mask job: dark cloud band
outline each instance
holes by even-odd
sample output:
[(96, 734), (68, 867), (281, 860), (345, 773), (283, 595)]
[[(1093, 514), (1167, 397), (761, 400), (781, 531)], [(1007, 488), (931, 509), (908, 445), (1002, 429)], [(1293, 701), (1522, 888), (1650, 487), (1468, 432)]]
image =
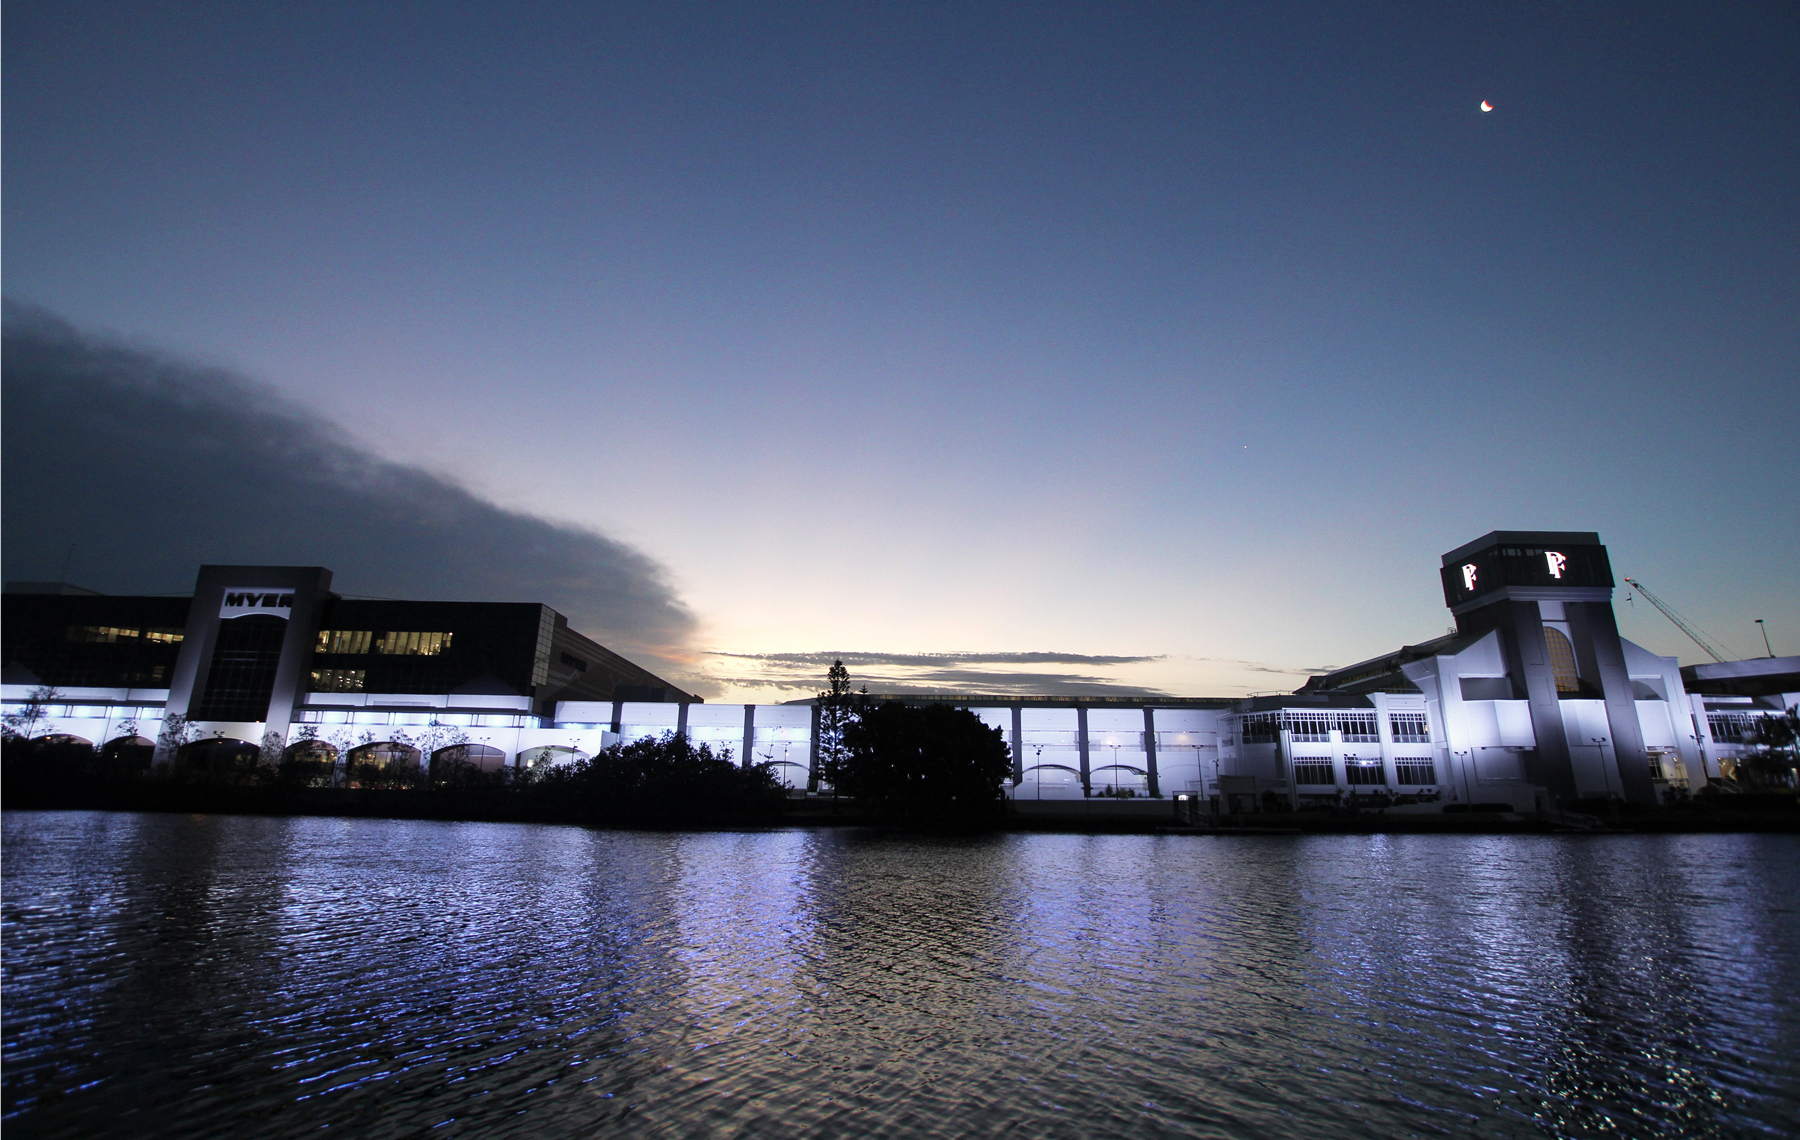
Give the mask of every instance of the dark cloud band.
[(566, 614), (574, 626), (655, 668), (684, 662), (695, 622), (654, 559), (606, 536), (502, 508), (431, 472), (381, 459), (349, 440), (338, 427), (243, 377), (87, 335), (46, 313), (9, 300), (4, 313), (4, 563), (7, 578), (53, 578), (71, 544), (78, 546), (76, 579), (107, 592), (172, 592), (189, 588), (199, 563), (328, 565), (343, 592), (413, 598), (546, 602)]

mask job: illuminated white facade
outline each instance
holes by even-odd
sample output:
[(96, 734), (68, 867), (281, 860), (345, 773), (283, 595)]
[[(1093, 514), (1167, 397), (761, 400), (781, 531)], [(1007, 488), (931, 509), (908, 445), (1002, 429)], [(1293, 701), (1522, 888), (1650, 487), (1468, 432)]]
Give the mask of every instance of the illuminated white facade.
[(1216, 768), (1218, 708), (1174, 707), (1147, 702), (1133, 706), (1086, 704), (1065, 707), (968, 705), (986, 724), (1000, 729), (1014, 755), (1014, 782), (1008, 794), (1020, 800), (1077, 800), (1093, 795), (1143, 797), (1202, 791), (1203, 780)]
[(1444, 731), (1425, 698), (1417, 694), (1377, 692), (1366, 696), (1252, 698), (1221, 719), (1219, 780), (1207, 787), (1207, 794), (1221, 796), (1223, 808), (1254, 809), (1269, 794), (1287, 806), (1305, 806), (1357, 796), (1380, 796), (1403, 802), (1440, 803), (1447, 770), (1439, 758)]
[(1444, 556), (1440, 579), (1458, 628), (1449, 635), (1316, 677), (1296, 695), (1249, 700), (1220, 721), (1219, 795), (1228, 808), (1351, 802), (1403, 812), (1467, 810), (1476, 805), (1530, 811), (1606, 799), (1649, 805), (1730, 777), (1761, 716), (1779, 715), (1799, 699), (1800, 659), (1771, 659), (1681, 668), (1675, 658), (1656, 655), (1618, 635), (1611, 607), (1612, 577), (1605, 550), (1591, 532), (1494, 532)]
[[(755, 705), (657, 702), (558, 702), (553, 718), (533, 715), (528, 697), (397, 694), (308, 693), (279, 741), (265, 741), (278, 756), (294, 746), (327, 746), (340, 764), (357, 749), (416, 749), (422, 766), (449, 749), (487, 757), (481, 767), (529, 767), (590, 756), (610, 745), (676, 733), (744, 762), (772, 764), (785, 787), (816, 790), (816, 712), (810, 704)], [(971, 704), (970, 711), (1003, 734), (1016, 760), (1011, 795), (1035, 799), (1082, 799), (1085, 791), (1139, 796), (1199, 791), (1216, 770), (1218, 709), (1154, 707), (1046, 707)], [(149, 747), (164, 735), (167, 689), (63, 689), (48, 701), (32, 699), (36, 686), (0, 686), (7, 715), (30, 718), (29, 736), (70, 738), (101, 747), (133, 743)], [(214, 740), (257, 743), (272, 730), (266, 722), (191, 721), (184, 726), (184, 743)]]
[[(1433, 721), (1442, 728), (1435, 749), (1444, 777), (1446, 802), (1509, 802), (1519, 811), (1545, 806), (1546, 784), (1535, 778), (1529, 760), (1540, 752), (1539, 726), (1529, 700), (1515, 696), (1498, 630), (1491, 630), (1457, 651), (1434, 654), (1401, 666), (1402, 673), (1418, 687)], [(1659, 802), (1671, 788), (1696, 790), (1721, 773), (1708, 766), (1698, 740), (1676, 658), (1658, 656), (1622, 638), (1618, 640), (1633, 696), (1630, 702), (1642, 770)], [(1621, 766), (1639, 758), (1620, 752), (1606, 700), (1597, 697), (1563, 694), (1552, 705), (1569, 756), (1575, 799), (1627, 799)], [(1551, 631), (1564, 627), (1561, 605), (1539, 601), (1539, 617)]]

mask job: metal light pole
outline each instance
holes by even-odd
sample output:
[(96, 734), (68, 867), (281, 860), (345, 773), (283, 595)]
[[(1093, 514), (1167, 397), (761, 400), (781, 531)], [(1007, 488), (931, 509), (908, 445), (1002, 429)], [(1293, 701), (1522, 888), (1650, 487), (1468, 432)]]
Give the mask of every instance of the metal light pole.
[(1458, 750), (1453, 753), (1462, 758), (1461, 763), (1457, 766), (1462, 769), (1463, 793), (1467, 802), (1472, 805), (1475, 801), (1472, 788), (1475, 775), (1472, 770), (1474, 766), (1474, 748), (1462, 750)]
[[(1614, 798), (1612, 777), (1614, 773), (1608, 769), (1616, 766), (1616, 762), (1612, 765), (1607, 764), (1605, 748), (1608, 738), (1604, 736), (1593, 737), (1589, 736), (1590, 745), (1596, 747), (1607, 794), (1609, 801)], [(1620, 795), (1622, 797), (1622, 789)]]
[(1767, 634), (1764, 619), (1755, 619), (1755, 624), (1757, 624), (1765, 642), (1765, 647), (1767, 654), (1770, 658), (1774, 657)]

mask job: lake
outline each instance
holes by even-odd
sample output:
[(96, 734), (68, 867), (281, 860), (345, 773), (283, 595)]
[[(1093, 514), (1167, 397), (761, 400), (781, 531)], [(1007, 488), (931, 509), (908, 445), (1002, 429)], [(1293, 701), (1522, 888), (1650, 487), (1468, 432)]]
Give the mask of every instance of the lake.
[(657, 834), (529, 825), (16, 811), (3, 817), (4, 1124), (9, 1136), (425, 1135), (880, 1136), (1775, 1136), (1800, 1132), (1800, 836), (1109, 836), (1033, 834), (944, 839), (856, 829)]

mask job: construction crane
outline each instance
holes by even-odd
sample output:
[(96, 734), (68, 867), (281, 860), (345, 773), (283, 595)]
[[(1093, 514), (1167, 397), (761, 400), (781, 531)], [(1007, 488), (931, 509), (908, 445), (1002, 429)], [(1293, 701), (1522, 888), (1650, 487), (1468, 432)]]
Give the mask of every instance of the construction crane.
[(1724, 663), (1727, 659), (1713, 643), (1709, 642), (1706, 638), (1638, 580), (1627, 577), (1624, 580), (1633, 587), (1684, 633), (1710, 655), (1716, 662)]

